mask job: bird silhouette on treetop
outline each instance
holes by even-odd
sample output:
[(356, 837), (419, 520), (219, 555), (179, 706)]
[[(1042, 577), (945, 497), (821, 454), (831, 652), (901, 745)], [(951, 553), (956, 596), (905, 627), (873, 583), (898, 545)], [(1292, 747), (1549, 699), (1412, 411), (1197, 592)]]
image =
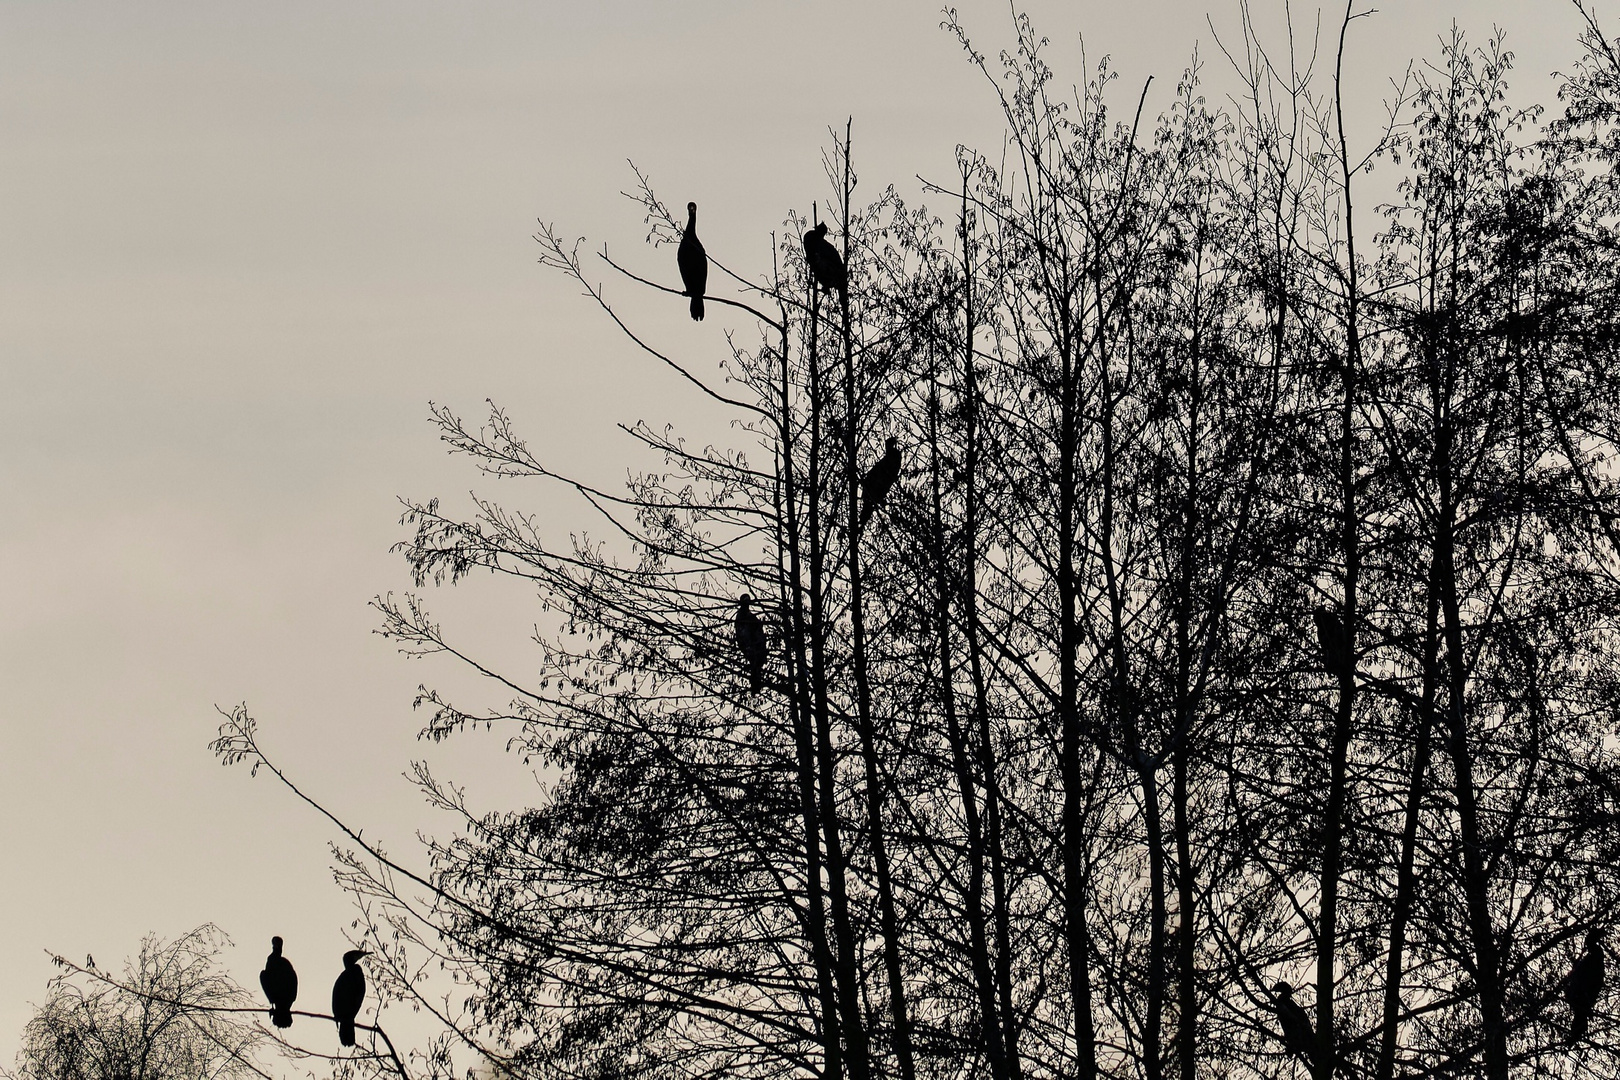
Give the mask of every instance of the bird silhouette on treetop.
[(844, 293), (847, 285), (847, 273), (843, 260), (834, 246), (825, 239), (829, 227), (823, 222), (817, 224), (814, 229), (804, 235), (804, 245), (807, 264), (815, 279), (822, 289)]
[(677, 261), (686, 294), (690, 296), (690, 315), (695, 322), (704, 319), (704, 303), (708, 266), (706, 252), (696, 233), (696, 202), (689, 202), (687, 207), (689, 216), (687, 225), (678, 246)]
[(885, 454), (876, 462), (860, 481), (861, 497), (859, 524), (863, 529), (872, 515), (882, 504), (900, 475), (901, 467), (901, 457), (896, 437), (887, 437)]
[(364, 999), (366, 986), (364, 971), (357, 962), (370, 953), (364, 950), (350, 950), (343, 955), (344, 968), (334, 983), (332, 993), (332, 1013), (338, 1025), (340, 1043), (349, 1048), (355, 1045), (355, 1020), (359, 1013)]
[(1565, 983), (1565, 995), (1570, 1007), (1572, 1016), (1569, 1041), (1572, 1046), (1586, 1036), (1591, 1016), (1601, 995), (1604, 976), (1603, 942), (1600, 931), (1591, 930), (1586, 937), (1584, 954), (1577, 960)]
[(292, 1024), (291, 1008), (297, 997), (297, 975), (289, 960), (282, 953), (284, 939), (275, 935), (272, 939), (272, 950), (260, 975), (261, 986), (272, 1007), (271, 1013), (272, 1023), (279, 1028), (289, 1028)]
[(751, 610), (752, 597), (748, 594), (742, 594), (735, 618), (736, 641), (747, 665), (751, 693), (759, 693), (763, 688), (763, 676), (768, 650), (766, 637), (761, 621)]

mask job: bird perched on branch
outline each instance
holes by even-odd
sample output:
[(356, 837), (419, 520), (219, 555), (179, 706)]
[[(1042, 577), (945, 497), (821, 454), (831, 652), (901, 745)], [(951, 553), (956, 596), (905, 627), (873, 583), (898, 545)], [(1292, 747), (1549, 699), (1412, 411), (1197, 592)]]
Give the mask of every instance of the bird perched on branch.
[(901, 467), (901, 457), (896, 438), (891, 436), (886, 439), (884, 454), (860, 480), (861, 491), (859, 525), (863, 529), (874, 512), (880, 507), (900, 475)]
[(347, 1047), (355, 1046), (355, 1020), (359, 1013), (365, 996), (365, 974), (358, 961), (370, 953), (364, 950), (350, 950), (343, 955), (344, 968), (334, 983), (332, 994), (332, 1013), (338, 1025), (340, 1043)]
[(1352, 665), (1352, 651), (1350, 638), (1340, 617), (1327, 607), (1319, 607), (1313, 612), (1318, 640), (1324, 666), (1330, 674), (1338, 675)]
[(751, 610), (752, 597), (745, 593), (740, 599), (735, 618), (735, 630), (737, 643), (747, 665), (751, 692), (757, 694), (763, 689), (764, 671), (768, 651), (767, 642), (762, 622)]
[(704, 302), (708, 265), (706, 252), (696, 233), (696, 202), (688, 202), (689, 219), (677, 250), (677, 261), (685, 291), (690, 297), (690, 315), (695, 322), (704, 319)]
[(1566, 981), (1564, 991), (1572, 1012), (1570, 1039), (1572, 1045), (1586, 1036), (1591, 1015), (1601, 995), (1604, 973), (1603, 943), (1600, 932), (1592, 929), (1587, 935), (1585, 945), (1586, 951), (1575, 963)]
[(1282, 1030), (1282, 1040), (1287, 1051), (1300, 1055), (1309, 1063), (1313, 1057), (1315, 1046), (1315, 1037), (1313, 1028), (1306, 1012), (1293, 998), (1293, 987), (1285, 982), (1278, 982), (1273, 989), (1277, 997), (1272, 1006)]
[(260, 975), (261, 986), (272, 1007), (271, 1013), (272, 1023), (279, 1028), (289, 1028), (292, 1024), (291, 1007), (297, 997), (297, 976), (292, 964), (282, 955), (283, 939), (275, 935), (272, 939), (272, 950)]
[(817, 224), (813, 230), (804, 234), (804, 245), (807, 264), (819, 285), (825, 290), (834, 290), (843, 295), (847, 285), (847, 273), (843, 260), (834, 246), (825, 239), (829, 227), (823, 222)]

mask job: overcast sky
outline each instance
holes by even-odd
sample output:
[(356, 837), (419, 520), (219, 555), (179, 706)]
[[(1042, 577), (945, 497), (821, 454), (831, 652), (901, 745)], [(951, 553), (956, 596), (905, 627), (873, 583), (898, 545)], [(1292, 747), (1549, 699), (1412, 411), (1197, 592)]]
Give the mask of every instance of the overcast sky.
[[(673, 249), (646, 249), (626, 158), (645, 169), (668, 206), (696, 199), (708, 251), (745, 272), (769, 267), (771, 229), (827, 193), (819, 161), (831, 127), (854, 115), (859, 196), (951, 178), (956, 144), (999, 149), (994, 96), (926, 2), (786, 2), (212, 3), (0, 0), (0, 1064), (52, 974), (45, 948), (115, 967), (148, 931), (171, 937), (212, 920), (235, 939), (229, 968), (251, 987), (273, 934), (284, 936), (312, 1007), (322, 1008), (354, 910), (329, 879), (329, 827), (266, 777), (218, 766), (207, 750), (221, 707), (245, 701), (260, 721), (264, 745), (308, 790), (401, 855), (435, 822), (400, 776), (415, 757), (468, 786), (477, 809), (516, 805), (531, 781), (492, 735), (427, 747), (410, 704), (420, 681), (463, 687), (441, 664), (403, 659), (374, 634), (370, 597), (411, 587), (391, 544), (405, 537), (396, 496), (439, 497), (459, 508), (472, 487), (540, 515), (556, 538), (593, 523), (585, 508), (540, 487), (485, 482), (441, 450), (425, 420), (430, 399), (476, 416), (490, 397), (511, 411), (541, 457), (602, 483), (619, 481), (634, 459), (615, 422), (711, 422), (685, 386), (632, 350), (568, 281), (535, 265), (537, 217), (675, 284)], [(1517, 54), (1520, 96), (1553, 105), (1551, 71), (1573, 63), (1577, 15), (1566, 3), (1390, 1), (1353, 29), (1345, 64), (1354, 124), (1368, 138), (1390, 83), (1413, 54), (1432, 56), (1453, 18), (1479, 40), (1500, 24)], [(1073, 0), (1031, 5), (1065, 84), (1108, 52), (1129, 98), (1154, 74), (1149, 113), (1165, 105), (1196, 46), (1219, 98), (1226, 68), (1204, 19), (1235, 35), (1237, 2)], [(484, 579), (428, 596), (437, 614), (522, 673), (533, 602), (514, 587)], [(716, 305), (695, 325), (678, 298), (648, 298), (612, 282), (613, 299), (697, 371), (714, 371), (731, 313)], [(960, 14), (991, 57), (1010, 40), (1006, 5), (962, 0)], [(1317, 9), (1295, 4), (1296, 37), (1309, 39)], [(1274, 33), (1281, 0), (1250, 0)]]

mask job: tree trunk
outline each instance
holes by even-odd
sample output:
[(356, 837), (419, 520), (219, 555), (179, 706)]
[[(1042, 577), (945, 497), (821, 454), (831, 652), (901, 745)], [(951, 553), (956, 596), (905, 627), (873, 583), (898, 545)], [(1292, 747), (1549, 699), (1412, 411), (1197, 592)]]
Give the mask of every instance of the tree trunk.
[(782, 493), (778, 500), (779, 519), (785, 522), (789, 588), (783, 591), (784, 647), (791, 675), (790, 709), (795, 739), (806, 864), (805, 872), (808, 933), (816, 971), (824, 1058), (823, 1077), (827, 1080), (839, 1080), (843, 1066), (833, 960), (827, 934), (819, 822), (816, 803), (815, 754), (811, 720), (813, 700), (805, 646), (806, 636), (800, 526), (797, 505), (799, 494), (793, 463), (793, 441), (786, 334), (784, 330), (781, 353)]
[[(868, 833), (874, 861), (884, 962), (889, 984), (895, 1050), (902, 1080), (917, 1080), (900, 949), (898, 920), (888, 854), (884, 816), (885, 791), (879, 771), (865, 640), (863, 583), (860, 556), (861, 531), (856, 494), (859, 478), (857, 455), (859, 422), (854, 384), (853, 341), (847, 287), (839, 293), (844, 370), (844, 445), (852, 639), (852, 662), (856, 691), (856, 713), (864, 767)], [(850, 130), (847, 125), (844, 149), (844, 263), (849, 266), (849, 200), (852, 184), (850, 165)]]
[(822, 424), (822, 391), (818, 349), (819, 310), (813, 302), (816, 286), (812, 281), (811, 327), (809, 356), (812, 421), (808, 527), (810, 547), (811, 667), (820, 792), (820, 818), (827, 856), (829, 891), (837, 951), (835, 969), (850, 1080), (871, 1080), (870, 1048), (860, 997), (855, 944), (846, 891), (847, 866), (841, 842), (836, 793), (837, 760), (832, 743), (825, 649), (826, 628), (824, 568), (825, 559), (820, 508)]
[(1382, 1011), (1382, 1030), (1376, 1080), (1393, 1080), (1398, 1035), (1406, 925), (1414, 902), (1415, 884), (1415, 851), (1425, 777), (1429, 763), (1432, 725), (1439, 678), (1438, 665), (1438, 598), (1434, 590), (1436, 574), (1432, 570), (1424, 644), (1422, 701), (1419, 712), (1416, 742), (1406, 797), (1395, 903), (1392, 911)]

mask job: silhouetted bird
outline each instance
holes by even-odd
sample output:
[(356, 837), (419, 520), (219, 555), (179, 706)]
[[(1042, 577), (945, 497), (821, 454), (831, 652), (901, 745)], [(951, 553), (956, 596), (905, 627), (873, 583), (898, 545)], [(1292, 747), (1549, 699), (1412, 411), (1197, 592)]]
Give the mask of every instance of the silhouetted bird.
[(282, 955), (283, 939), (276, 935), (272, 940), (272, 950), (260, 975), (261, 986), (272, 1007), (271, 1016), (273, 1024), (280, 1028), (289, 1028), (292, 1024), (291, 1007), (297, 997), (297, 976), (292, 964)]
[(1325, 607), (1319, 607), (1313, 612), (1323, 664), (1329, 673), (1338, 675), (1349, 665), (1351, 656), (1350, 640), (1342, 621), (1336, 613)]
[(344, 1046), (355, 1046), (355, 1019), (358, 1015), (365, 995), (365, 978), (363, 970), (358, 963), (361, 958), (370, 954), (364, 950), (350, 950), (343, 955), (344, 968), (335, 981), (332, 993), (332, 1013), (338, 1024), (340, 1043)]
[(816, 280), (824, 290), (837, 290), (841, 295), (847, 286), (847, 274), (843, 260), (834, 246), (825, 239), (829, 227), (824, 222), (816, 225), (814, 229), (804, 235), (804, 245), (807, 263)]
[(764, 668), (768, 651), (765, 633), (761, 621), (751, 610), (752, 597), (745, 593), (740, 599), (735, 619), (735, 631), (738, 646), (742, 653), (748, 668), (751, 693), (759, 693), (763, 687)]
[(1604, 973), (1603, 945), (1600, 933), (1594, 930), (1587, 934), (1585, 952), (1574, 965), (1566, 982), (1565, 994), (1570, 1006), (1572, 1015), (1570, 1042), (1574, 1044), (1586, 1036), (1591, 1015), (1601, 995)]
[(871, 516), (881, 505), (898, 478), (901, 470), (901, 457), (896, 437), (887, 437), (885, 454), (872, 467), (860, 481), (861, 497), (859, 523), (862, 530)]
[(706, 252), (696, 233), (696, 202), (688, 202), (689, 219), (677, 251), (677, 262), (686, 293), (691, 297), (690, 313), (693, 320), (700, 321), (704, 318), (704, 299), (708, 267)]
[(1315, 1042), (1314, 1031), (1307, 1013), (1293, 998), (1293, 987), (1285, 982), (1278, 982), (1273, 989), (1278, 998), (1272, 1006), (1282, 1030), (1282, 1040), (1287, 1051), (1300, 1055), (1309, 1062), (1314, 1058)]

